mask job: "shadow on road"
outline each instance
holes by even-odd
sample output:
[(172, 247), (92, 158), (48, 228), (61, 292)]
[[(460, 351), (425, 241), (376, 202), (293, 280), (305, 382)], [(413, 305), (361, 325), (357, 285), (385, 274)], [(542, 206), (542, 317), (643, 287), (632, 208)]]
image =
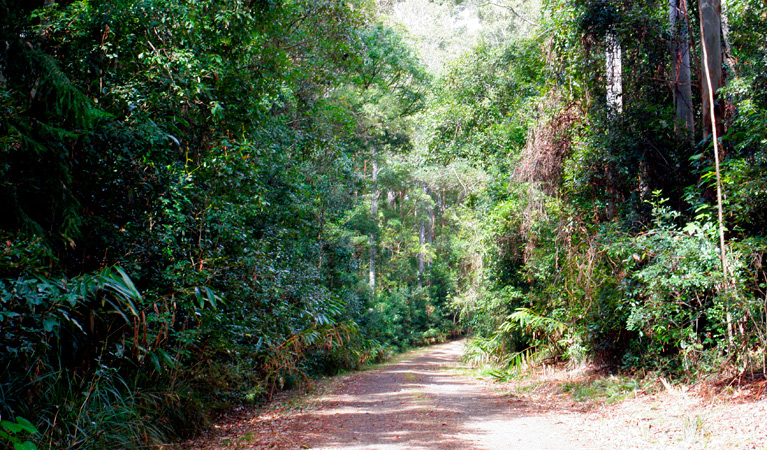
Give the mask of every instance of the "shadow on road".
[(463, 343), (459, 341), (436, 346), (411, 358), (375, 371), (357, 375), (338, 393), (324, 397), (316, 410), (304, 413), (296, 418), (301, 445), (317, 449), (423, 449), (434, 450), (500, 448), (552, 449), (573, 448), (569, 442), (563, 446), (562, 433), (557, 430), (537, 430), (542, 425), (535, 418), (536, 412), (528, 409), (524, 403), (496, 393), (474, 380), (450, 374), (445, 369), (456, 366), (463, 349)]

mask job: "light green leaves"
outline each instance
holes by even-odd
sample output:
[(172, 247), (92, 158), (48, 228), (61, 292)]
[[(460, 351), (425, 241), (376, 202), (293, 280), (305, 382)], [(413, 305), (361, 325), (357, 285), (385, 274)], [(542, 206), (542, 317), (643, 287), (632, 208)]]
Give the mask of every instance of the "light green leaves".
[(15, 421), (4, 420), (0, 421), (0, 440), (4, 440), (12, 444), (14, 450), (37, 450), (37, 446), (29, 440), (23, 440), (22, 435), (28, 434), (35, 435), (40, 433), (33, 424), (25, 418), (16, 416)]

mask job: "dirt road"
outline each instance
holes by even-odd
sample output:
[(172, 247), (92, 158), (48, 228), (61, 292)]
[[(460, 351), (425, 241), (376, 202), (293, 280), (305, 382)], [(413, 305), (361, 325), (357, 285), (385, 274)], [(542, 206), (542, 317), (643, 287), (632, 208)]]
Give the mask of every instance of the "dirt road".
[(362, 374), (342, 392), (326, 396), (317, 410), (308, 412), (297, 418), (302, 424), (294, 431), (302, 444), (315, 449), (385, 449), (396, 450), (503, 449), (573, 449), (581, 447), (572, 440), (569, 428), (563, 423), (554, 423), (538, 414), (524, 403), (490, 390), (478, 381), (454, 375), (445, 370), (454, 366), (463, 350), (463, 342), (454, 342), (438, 346), (376, 372)]
[(734, 401), (737, 392), (724, 399), (707, 398), (674, 389), (646, 394), (612, 405), (598, 404), (584, 406), (558, 391), (534, 392), (537, 386), (559, 386), (551, 380), (537, 379), (527, 386), (512, 388), (458, 375), (455, 370), (463, 349), (463, 342), (451, 342), (410, 353), (398, 362), (369, 371), (344, 376), (325, 384), (321, 392), (275, 403), (272, 408), (255, 412), (243, 410), (218, 426), (215, 434), (185, 445), (190, 449), (299, 449), (398, 450), (467, 450), (630, 449), (767, 449), (767, 401)]

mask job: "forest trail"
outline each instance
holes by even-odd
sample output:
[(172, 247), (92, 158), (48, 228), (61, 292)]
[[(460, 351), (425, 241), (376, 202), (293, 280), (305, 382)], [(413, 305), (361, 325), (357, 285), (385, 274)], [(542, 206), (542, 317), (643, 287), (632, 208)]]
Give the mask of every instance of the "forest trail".
[(241, 428), (239, 439), (231, 435), (218, 438), (225, 445), (204, 448), (244, 448), (384, 450), (439, 450), (506, 449), (551, 450), (584, 448), (573, 439), (570, 427), (561, 420), (543, 415), (540, 408), (493, 390), (480, 380), (455, 374), (464, 346), (464, 341), (454, 341), (411, 352), (399, 361), (374, 370), (346, 376), (328, 392), (316, 398), (311, 407), (286, 416), (279, 413), (264, 414), (250, 423), (254, 426), (249, 430)]
[[(763, 418), (767, 413), (767, 401), (731, 403), (716, 406), (698, 397), (665, 392), (655, 395), (645, 395), (613, 405), (585, 406), (559, 394), (531, 395), (513, 393), (506, 387), (459, 374), (460, 357), (465, 347), (461, 340), (410, 352), (395, 363), (334, 379), (314, 394), (280, 401), (271, 408), (253, 413), (245, 410), (218, 427), (216, 435), (187, 444), (188, 449), (306, 449), (393, 450), (616, 449), (763, 449), (767, 432)], [(541, 386), (541, 379), (528, 386)]]
[(374, 372), (364, 373), (346, 383), (343, 391), (323, 397), (317, 410), (304, 412), (297, 420), (297, 427), (292, 430), (294, 441), (313, 449), (389, 449), (393, 450), (504, 449), (520, 448), (529, 449), (549, 449), (580, 448), (569, 437), (570, 431), (566, 425), (541, 416), (528, 405), (489, 389), (477, 380), (455, 375), (449, 371), (456, 366), (463, 351), (463, 342), (450, 342), (418, 352), (414, 356)]

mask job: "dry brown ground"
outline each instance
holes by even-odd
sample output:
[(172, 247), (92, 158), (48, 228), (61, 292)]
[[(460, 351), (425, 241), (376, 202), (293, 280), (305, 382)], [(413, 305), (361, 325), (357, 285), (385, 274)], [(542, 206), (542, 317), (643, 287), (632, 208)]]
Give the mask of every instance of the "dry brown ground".
[(185, 444), (186, 449), (379, 449), (383, 450), (520, 449), (530, 450), (573, 449), (767, 449), (767, 394), (753, 385), (748, 389), (727, 389), (717, 394), (712, 390), (672, 387), (632, 393), (628, 399), (608, 406), (598, 399), (576, 403), (570, 394), (562, 393), (563, 384), (582, 382), (589, 377), (586, 371), (549, 370), (512, 383), (496, 383), (461, 375), (459, 358), (463, 350), (463, 342), (451, 342), (410, 353), (396, 362), (376, 369), (317, 382), (310, 393), (285, 395), (264, 409), (240, 409), (227, 417), (207, 436)]

